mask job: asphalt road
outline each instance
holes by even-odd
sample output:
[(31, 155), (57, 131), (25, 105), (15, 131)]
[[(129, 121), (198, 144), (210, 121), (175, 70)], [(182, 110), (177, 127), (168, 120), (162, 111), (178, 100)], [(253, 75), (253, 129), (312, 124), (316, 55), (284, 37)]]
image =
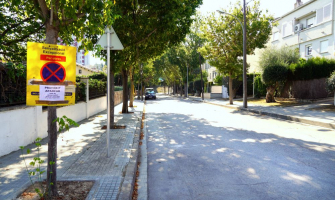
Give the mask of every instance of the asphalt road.
[(198, 200), (277, 199), (330, 199), (335, 199), (335, 131), (319, 127), (302, 124), (244, 112), (236, 111), (213, 105), (185, 100), (164, 96), (158, 96), (156, 100), (146, 100), (146, 120), (148, 156), (148, 200)]

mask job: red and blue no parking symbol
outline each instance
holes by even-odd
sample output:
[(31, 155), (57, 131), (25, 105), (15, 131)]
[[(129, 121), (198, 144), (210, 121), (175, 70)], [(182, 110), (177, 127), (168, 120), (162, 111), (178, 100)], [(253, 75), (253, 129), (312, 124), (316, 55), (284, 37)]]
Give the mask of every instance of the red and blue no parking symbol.
[(44, 64), (40, 71), (40, 73), (41, 77), (44, 82), (63, 82), (65, 79), (66, 75), (66, 71), (64, 67), (59, 63), (55, 62), (47, 62), (49, 63)]

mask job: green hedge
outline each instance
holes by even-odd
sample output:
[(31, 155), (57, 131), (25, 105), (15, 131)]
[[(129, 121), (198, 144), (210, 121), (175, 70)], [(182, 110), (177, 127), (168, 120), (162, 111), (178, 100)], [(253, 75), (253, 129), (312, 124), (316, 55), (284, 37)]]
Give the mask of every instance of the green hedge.
[(289, 67), (288, 76), (288, 80), (294, 81), (295, 80), (307, 80), (324, 78), (328, 78), (335, 69), (335, 60), (322, 57), (314, 57), (307, 60), (301, 59), (300, 58), (299, 63), (295, 64), (291, 64)]
[(20, 64), (6, 63), (1, 63), (0, 61), (0, 81), (1, 79), (0, 86), (0, 107), (4, 107), (14, 105), (26, 104), (26, 68), (24, 65)]
[(262, 97), (266, 95), (266, 85), (264, 84), (263, 83), (261, 79), (261, 75), (260, 74), (256, 74), (258, 75), (255, 75), (255, 81), (254, 79), (255, 89), (255, 97), (258, 98)]

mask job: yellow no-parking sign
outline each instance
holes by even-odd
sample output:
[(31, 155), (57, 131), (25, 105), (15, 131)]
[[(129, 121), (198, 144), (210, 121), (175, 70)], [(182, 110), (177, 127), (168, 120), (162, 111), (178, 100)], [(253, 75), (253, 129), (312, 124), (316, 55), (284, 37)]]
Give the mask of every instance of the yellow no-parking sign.
[(32, 106), (61, 106), (75, 104), (76, 62), (76, 48), (72, 47), (40, 43), (28, 42), (27, 47), (27, 83), (26, 104)]

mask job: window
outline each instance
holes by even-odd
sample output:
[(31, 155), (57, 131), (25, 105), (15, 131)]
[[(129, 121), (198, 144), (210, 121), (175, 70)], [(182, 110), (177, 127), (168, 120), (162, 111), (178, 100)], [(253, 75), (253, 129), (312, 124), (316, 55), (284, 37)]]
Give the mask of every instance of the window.
[(313, 17), (308, 19), (307, 20), (306, 27), (309, 28), (313, 26), (315, 19), (315, 17)]
[(285, 37), (291, 35), (292, 35), (293, 29), (292, 21), (287, 22), (283, 23), (282, 28), (283, 37)]
[(279, 38), (279, 32), (275, 32), (274, 34), (273, 32), (273, 41), (277, 41)]
[(316, 24), (320, 24), (320, 23), (328, 21), (332, 19), (332, 4), (330, 4), (332, 3), (328, 4), (321, 8), (317, 9), (316, 14)]
[(313, 46), (309, 45), (307, 46), (306, 47), (306, 56), (311, 56), (312, 54), (312, 47)]
[(82, 72), (81, 68), (80, 70), (79, 68), (79, 74), (83, 73)]
[(320, 44), (320, 53), (324, 53), (328, 52), (328, 40), (324, 40), (326, 41), (321, 41)]

